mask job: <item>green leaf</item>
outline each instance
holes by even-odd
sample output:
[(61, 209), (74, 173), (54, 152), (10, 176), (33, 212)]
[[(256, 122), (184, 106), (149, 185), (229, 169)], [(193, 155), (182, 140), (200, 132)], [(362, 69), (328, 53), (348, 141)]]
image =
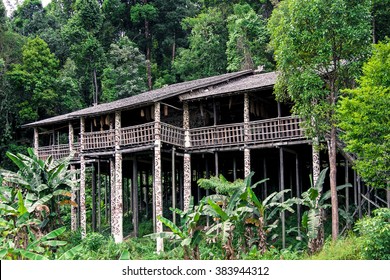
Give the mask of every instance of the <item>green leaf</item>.
[(218, 205), (210, 199), (207, 202), (215, 212), (222, 220), (223, 221), (225, 221), (229, 219), (229, 216), (221, 209), (219, 205)]
[(72, 260), (77, 254), (82, 252), (83, 248), (82, 244), (80, 244), (70, 249), (61, 255), (58, 259), (61, 260)]
[(65, 241), (53, 240), (49, 240), (47, 241), (42, 241), (41, 244), (43, 245), (55, 247), (59, 246), (63, 246), (67, 244), (67, 242)]
[(22, 194), (19, 189), (17, 194), (18, 198), (18, 211), (20, 215), (22, 215), (27, 212), (27, 210), (25, 206), (24, 201)]
[(66, 231), (66, 227), (64, 226), (62, 227), (52, 231), (41, 238), (41, 240), (45, 240), (52, 239), (56, 238), (62, 234)]
[(121, 254), (119, 260), (130, 260), (130, 252), (127, 250), (123, 250)]
[(20, 254), (24, 257), (31, 260), (48, 260), (48, 258), (42, 255), (37, 254), (33, 252), (28, 251), (20, 249), (19, 250)]
[(158, 216), (157, 219), (163, 223), (163, 224), (171, 229), (173, 233), (177, 235), (181, 238), (185, 238), (185, 234), (171, 221), (162, 216)]

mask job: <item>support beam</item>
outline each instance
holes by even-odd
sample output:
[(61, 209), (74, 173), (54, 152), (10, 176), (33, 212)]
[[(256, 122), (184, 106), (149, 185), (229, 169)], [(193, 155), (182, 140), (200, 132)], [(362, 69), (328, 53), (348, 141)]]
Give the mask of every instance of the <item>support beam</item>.
[[(279, 191), (283, 191), (284, 189), (284, 159), (283, 150), (280, 146), (279, 151), (279, 164), (280, 162), (279, 171)], [(283, 211), (281, 212), (282, 232), (282, 244), (283, 250), (285, 247), (285, 212)], [(281, 198), (281, 201), (283, 204), (284, 200), (284, 194)]]
[(96, 230), (96, 191), (96, 174), (95, 163), (92, 163), (91, 169), (92, 169), (91, 179), (92, 197), (92, 231), (95, 232)]
[(357, 196), (358, 206), (358, 211), (359, 219), (363, 218), (362, 217), (361, 200), (361, 180), (359, 175), (357, 178), (357, 194), (358, 198)]
[(183, 196), (184, 202), (184, 211), (188, 210), (189, 208), (191, 196), (191, 156), (189, 153), (185, 153), (184, 156), (184, 165), (183, 163), (184, 169), (184, 191)]
[(34, 127), (34, 151), (37, 156), (38, 158), (39, 156), (39, 135), (38, 128), (36, 127)]
[(214, 152), (215, 164), (215, 176), (218, 177), (219, 177), (219, 159), (218, 152), (216, 151)]
[(115, 114), (115, 197), (114, 202), (115, 208), (113, 212), (111, 224), (112, 230), (112, 234), (116, 243), (119, 243), (123, 241), (123, 215), (122, 194), (123, 190), (122, 185), (122, 154), (118, 152), (120, 148), (120, 143), (121, 115), (121, 111), (116, 111)]
[[(348, 184), (349, 182), (349, 164), (347, 159), (345, 159), (345, 184)], [(345, 201), (346, 213), (349, 213), (349, 188), (345, 188)], [(349, 221), (348, 219), (346, 223), (346, 225), (348, 229), (350, 228)]]
[(86, 206), (85, 202), (86, 196), (85, 198), (86, 176), (86, 168), (85, 159), (83, 154), (84, 148), (85, 123), (85, 118), (81, 116), (80, 121), (80, 174), (80, 205), (79, 203), (80, 211), (80, 220), (81, 234), (83, 239), (86, 235)]
[(387, 207), (390, 208), (390, 191), (389, 187), (386, 191), (387, 201)]
[(111, 231), (111, 235), (113, 235), (113, 221), (115, 221), (115, 217), (114, 217), (116, 205), (115, 202), (116, 191), (115, 184), (115, 157), (111, 158), (110, 157), (109, 163), (110, 161), (110, 219)]
[[(171, 161), (172, 165), (171, 173), (172, 191), (172, 208), (175, 209), (176, 207), (176, 182), (175, 157), (175, 152), (176, 150), (174, 146), (172, 149), (172, 157)], [(176, 213), (177, 212), (173, 211), (173, 223), (176, 224)]]
[[(244, 140), (246, 144), (250, 139), (249, 130), (250, 114), (249, 101), (249, 97), (248, 93), (245, 93), (244, 96)], [(246, 177), (250, 174), (251, 168), (251, 164), (250, 151), (245, 144), (244, 153), (244, 177)]]
[(133, 163), (133, 169), (132, 188), (132, 196), (133, 204), (132, 202), (133, 208), (133, 219), (134, 237), (138, 237), (139, 214), (138, 199), (138, 165), (137, 160), (138, 159), (134, 158)]
[(236, 157), (233, 157), (233, 179), (234, 181), (237, 180), (237, 168)]
[(319, 176), (321, 170), (319, 169), (321, 168), (320, 163), (320, 154), (318, 148), (318, 142), (317, 144), (318, 138), (316, 138), (313, 140), (312, 149), (312, 161), (313, 175), (312, 173), (313, 179), (313, 185), (315, 185), (318, 180)]
[[(71, 229), (72, 231), (76, 231), (77, 229), (77, 207), (71, 205)], [(70, 167), (72, 175), (72, 182), (76, 182), (77, 181), (76, 176), (76, 169), (74, 165), (71, 165)], [(76, 202), (76, 198), (77, 196), (76, 192), (76, 187), (74, 186), (72, 186), (71, 196), (71, 200), (72, 202)]]
[[(154, 160), (154, 179), (155, 201), (155, 213), (156, 217), (163, 216), (163, 209), (162, 198), (163, 198), (161, 177), (162, 173), (161, 160), (161, 120), (160, 103), (156, 102), (154, 106), (155, 126), (155, 137)], [(163, 238), (157, 238), (157, 252), (160, 252), (164, 250)], [(163, 227), (162, 222), (156, 219), (156, 233), (159, 233), (163, 231)]]
[(101, 164), (100, 159), (98, 159), (97, 166), (97, 229), (100, 234), (101, 230), (101, 183), (102, 185), (101, 178)]
[[(263, 162), (263, 179), (266, 179), (268, 175), (267, 174), (267, 161), (265, 156), (264, 155)], [(266, 198), (268, 194), (267, 195), (268, 191), (268, 181), (265, 181), (264, 184), (264, 199)]]
[[(296, 187), (296, 197), (300, 198), (299, 197), (301, 196), (300, 191), (300, 187), (299, 168), (299, 158), (297, 153), (295, 156), (295, 167), (296, 167), (295, 171), (295, 175), (296, 183), (295, 181)], [(298, 237), (301, 237), (300, 226), (301, 228), (301, 207), (300, 203), (297, 203), (297, 223)]]

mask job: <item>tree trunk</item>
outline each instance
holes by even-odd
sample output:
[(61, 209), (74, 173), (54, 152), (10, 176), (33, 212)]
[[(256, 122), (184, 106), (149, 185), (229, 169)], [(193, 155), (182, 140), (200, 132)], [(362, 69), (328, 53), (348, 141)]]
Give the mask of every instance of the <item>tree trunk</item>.
[[(144, 23), (145, 25), (145, 30), (146, 48), (146, 63), (147, 73), (148, 89), (151, 90), (152, 88), (152, 83), (151, 64), (151, 60), (150, 41), (150, 37), (149, 22), (146, 18)], [(144, 0), (144, 3), (145, 5), (149, 2), (146, 0)]]

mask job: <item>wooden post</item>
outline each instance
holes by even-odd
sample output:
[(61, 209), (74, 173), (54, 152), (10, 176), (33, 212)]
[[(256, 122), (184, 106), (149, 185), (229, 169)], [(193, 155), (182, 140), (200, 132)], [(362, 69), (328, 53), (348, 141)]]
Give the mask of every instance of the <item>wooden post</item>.
[(357, 175), (355, 169), (353, 172), (354, 179), (353, 180), (354, 197), (354, 205), (356, 206), (358, 205), (357, 198)]
[[(161, 165), (161, 125), (160, 120), (161, 116), (160, 111), (160, 103), (156, 102), (154, 106), (155, 126), (154, 133), (155, 131), (155, 137), (154, 160), (154, 180), (155, 202), (155, 216), (163, 216), (162, 194), (162, 189), (161, 174), (162, 170)], [(160, 252), (164, 250), (163, 239), (161, 238), (157, 238), (157, 252)], [(159, 233), (163, 231), (163, 226), (161, 221), (156, 219), (156, 232)]]
[(80, 205), (79, 203), (80, 211), (80, 220), (81, 234), (83, 239), (86, 235), (86, 214), (85, 193), (85, 185), (86, 181), (85, 179), (86, 171), (86, 167), (84, 155), (83, 153), (84, 149), (84, 145), (85, 125), (85, 118), (81, 116), (80, 123)]
[[(264, 157), (263, 160), (263, 176), (264, 178), (262, 179), (266, 179), (267, 177), (267, 172), (266, 157)], [(268, 181), (265, 181), (264, 184), (264, 200), (267, 196), (267, 191), (268, 185)]]
[[(348, 215), (349, 211), (349, 188), (345, 188), (345, 202), (346, 212)], [(345, 184), (349, 183), (349, 166), (348, 161), (349, 160), (345, 159)], [(349, 222), (347, 218), (347, 222), (346, 225), (349, 230), (350, 227)]]
[(109, 221), (109, 212), (108, 195), (108, 179), (106, 175), (104, 177), (104, 195), (105, 216), (105, 220), (107, 224)]
[[(184, 211), (188, 210), (190, 204), (191, 194), (191, 156), (186, 150), (184, 154), (183, 163), (184, 178), (183, 193), (183, 203)], [(187, 102), (183, 102), (183, 128), (185, 131), (185, 148), (187, 148), (191, 146), (190, 139), (189, 131), (190, 127), (190, 120), (189, 107)]]
[[(175, 209), (176, 207), (176, 182), (175, 157), (175, 147), (172, 147), (172, 172), (171, 176), (172, 188), (172, 208)], [(177, 212), (173, 211), (173, 223), (176, 224), (176, 213)]]
[(34, 151), (37, 157), (39, 157), (39, 135), (38, 128), (36, 127), (34, 127)]
[[(299, 165), (299, 158), (297, 153), (295, 159), (295, 163), (296, 171), (295, 169), (296, 183), (296, 197), (299, 198), (300, 196), (300, 190)], [(301, 224), (301, 207), (299, 203), (297, 203), (297, 223), (298, 235), (300, 238), (301, 234), (300, 230)]]
[(101, 230), (101, 172), (100, 159), (98, 159), (97, 166), (97, 193), (98, 197), (97, 198), (97, 229), (100, 234)]
[(219, 165), (218, 152), (216, 151), (214, 152), (215, 164), (215, 176), (218, 177), (219, 177)]
[(234, 181), (237, 180), (237, 170), (236, 157), (233, 157), (233, 179)]
[(138, 199), (138, 166), (136, 156), (133, 161), (133, 170), (132, 187), (133, 207), (133, 217), (134, 233), (134, 237), (138, 237), (139, 214)]
[(91, 176), (92, 190), (92, 231), (95, 232), (96, 230), (96, 176), (95, 165), (93, 162), (91, 166), (92, 172)]
[(250, 139), (249, 130), (250, 114), (249, 101), (249, 97), (248, 93), (245, 93), (244, 96), (244, 139), (245, 143), (244, 154), (244, 177), (246, 177), (250, 174), (251, 168), (251, 162), (250, 151), (247, 147), (247, 143)]
[[(210, 178), (209, 163), (208, 158), (206, 158), (205, 162), (205, 166), (206, 178), (208, 179)], [(208, 228), (210, 224), (210, 218), (208, 214), (206, 218), (206, 224)], [(206, 189), (206, 196), (209, 196), (209, 189)]]
[[(284, 190), (284, 163), (283, 148), (279, 147), (279, 164), (280, 162), (279, 171), (279, 190), (282, 191)], [(281, 212), (282, 230), (282, 244), (283, 250), (285, 247), (285, 212), (283, 211)], [(284, 194), (281, 198), (281, 201), (283, 204), (284, 200)]]
[(115, 186), (115, 157), (111, 157), (109, 161), (110, 161), (110, 217), (111, 233), (113, 236), (113, 222), (115, 219), (114, 217), (116, 205), (115, 204), (116, 189)]
[(119, 151), (120, 147), (120, 143), (121, 135), (120, 137), (121, 121), (121, 112), (116, 110), (115, 115), (115, 193), (114, 202), (115, 208), (113, 212), (111, 224), (112, 224), (112, 231), (115, 242), (119, 243), (123, 241), (123, 215), (122, 194), (123, 190), (122, 181), (122, 155)]
[[(71, 205), (71, 229), (72, 231), (76, 231), (77, 229), (77, 207)], [(76, 174), (75, 167), (76, 166), (72, 165), (70, 167), (72, 175), (72, 181), (74, 182), (78, 181), (76, 179)], [(71, 201), (74, 202), (76, 202), (76, 192), (77, 192), (75, 187), (72, 187), (71, 197)]]
[(389, 187), (386, 191), (387, 201), (387, 207), (390, 208), (390, 189)]

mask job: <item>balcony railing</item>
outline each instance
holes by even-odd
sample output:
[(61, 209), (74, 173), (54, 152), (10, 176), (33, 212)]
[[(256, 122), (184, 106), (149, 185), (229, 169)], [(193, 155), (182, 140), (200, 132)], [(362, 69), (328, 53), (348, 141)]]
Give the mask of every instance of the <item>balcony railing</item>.
[(115, 146), (115, 131), (116, 130), (112, 129), (111, 130), (95, 132), (88, 132), (84, 134), (84, 149), (87, 150), (99, 150), (103, 149), (112, 148)]
[[(292, 116), (288, 117), (276, 118), (250, 122), (246, 125), (241, 123), (195, 128), (189, 130), (190, 144), (188, 148), (192, 150), (219, 147), (226, 147), (264, 144), (285, 141), (293, 141), (305, 139), (304, 132), (300, 125), (302, 121), (299, 117)], [(120, 148), (135, 147), (153, 144), (155, 139), (155, 121), (135, 126), (125, 127), (120, 129)], [(85, 147), (85, 151), (112, 149), (115, 145), (115, 129), (98, 132), (89, 132), (84, 134)], [(178, 147), (184, 147), (185, 130), (165, 123), (161, 123), (160, 130), (161, 141)], [(41, 158), (46, 158), (51, 154), (57, 159), (69, 155), (69, 145), (59, 145), (55, 146), (39, 147), (39, 153)], [(79, 158), (80, 146), (77, 142), (74, 146), (75, 155), (74, 158)]]
[(122, 128), (121, 131), (121, 138), (120, 145), (123, 146), (139, 146), (145, 144), (149, 144), (153, 143), (154, 139), (154, 130), (155, 124), (154, 122), (150, 122), (145, 124)]
[(190, 141), (192, 149), (197, 148), (209, 147), (238, 145), (244, 142), (244, 123), (239, 123), (237, 124), (221, 125), (209, 127), (204, 127), (200, 128), (190, 129)]
[(161, 141), (165, 143), (171, 144), (176, 146), (183, 147), (184, 145), (184, 129), (171, 125), (163, 123), (161, 123)]

